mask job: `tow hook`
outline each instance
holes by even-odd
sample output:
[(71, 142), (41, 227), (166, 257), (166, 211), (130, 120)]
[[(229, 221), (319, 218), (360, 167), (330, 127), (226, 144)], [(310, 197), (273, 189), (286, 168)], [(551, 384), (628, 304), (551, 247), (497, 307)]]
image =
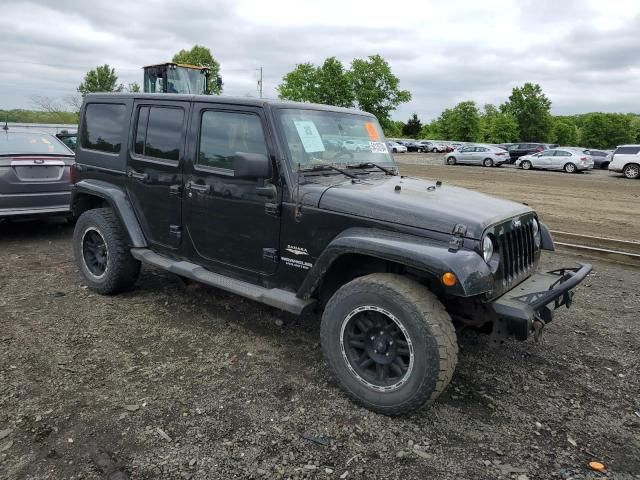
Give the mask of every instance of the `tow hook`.
[(537, 315), (533, 322), (534, 338), (534, 339), (536, 343), (540, 341), (542, 337), (543, 331), (545, 324), (544, 320), (538, 316)]

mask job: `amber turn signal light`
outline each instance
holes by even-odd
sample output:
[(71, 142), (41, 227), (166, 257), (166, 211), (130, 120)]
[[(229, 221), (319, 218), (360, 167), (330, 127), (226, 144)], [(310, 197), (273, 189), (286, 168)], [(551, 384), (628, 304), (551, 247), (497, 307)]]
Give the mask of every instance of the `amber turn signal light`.
[(458, 280), (455, 274), (451, 272), (446, 272), (442, 275), (441, 279), (442, 283), (446, 286), (451, 287), (456, 285), (458, 281)]

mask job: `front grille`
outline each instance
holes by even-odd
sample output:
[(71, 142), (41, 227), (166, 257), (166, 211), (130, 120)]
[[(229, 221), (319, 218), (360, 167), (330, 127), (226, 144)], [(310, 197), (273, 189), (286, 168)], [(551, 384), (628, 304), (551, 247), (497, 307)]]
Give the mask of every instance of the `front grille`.
[(533, 218), (516, 222), (512, 222), (509, 228), (503, 229), (496, 237), (501, 258), (501, 262), (503, 274), (503, 279), (510, 283), (529, 272), (534, 265), (536, 256), (535, 251), (533, 228)]

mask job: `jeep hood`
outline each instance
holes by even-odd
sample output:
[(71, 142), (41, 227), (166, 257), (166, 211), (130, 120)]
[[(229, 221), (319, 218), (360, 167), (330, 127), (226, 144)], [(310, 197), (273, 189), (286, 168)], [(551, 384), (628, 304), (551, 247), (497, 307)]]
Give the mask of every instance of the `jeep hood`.
[(456, 224), (464, 224), (467, 228), (466, 238), (480, 239), (484, 230), (489, 226), (509, 218), (532, 212), (530, 208), (524, 205), (462, 188), (445, 185), (436, 186), (434, 182), (413, 178), (396, 176), (379, 179), (368, 178), (359, 183), (346, 182), (328, 187), (319, 198), (318, 207), (326, 210), (425, 229), (447, 234), (451, 234)]

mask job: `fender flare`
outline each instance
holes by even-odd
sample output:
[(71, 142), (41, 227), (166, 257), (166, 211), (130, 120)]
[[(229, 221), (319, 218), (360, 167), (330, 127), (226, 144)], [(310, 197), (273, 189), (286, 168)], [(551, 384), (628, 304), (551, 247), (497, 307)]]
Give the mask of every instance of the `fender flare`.
[(116, 213), (124, 226), (129, 236), (133, 248), (146, 248), (148, 244), (132, 206), (125, 193), (122, 189), (110, 183), (98, 180), (81, 180), (74, 185), (72, 191), (72, 208), (75, 203), (76, 198), (80, 195), (85, 194), (96, 196), (106, 200)]
[(420, 270), (437, 279), (444, 273), (448, 271), (454, 272), (459, 281), (455, 287), (445, 287), (448, 294), (461, 297), (467, 297), (480, 294), (491, 290), (493, 286), (493, 276), (489, 267), (476, 251), (463, 249), (456, 251), (450, 251), (446, 243), (412, 235), (371, 228), (356, 228), (346, 230), (333, 239), (314, 263), (298, 291), (297, 296), (301, 298), (309, 298), (316, 290), (325, 274), (336, 260), (342, 255), (354, 253), (399, 263)]

